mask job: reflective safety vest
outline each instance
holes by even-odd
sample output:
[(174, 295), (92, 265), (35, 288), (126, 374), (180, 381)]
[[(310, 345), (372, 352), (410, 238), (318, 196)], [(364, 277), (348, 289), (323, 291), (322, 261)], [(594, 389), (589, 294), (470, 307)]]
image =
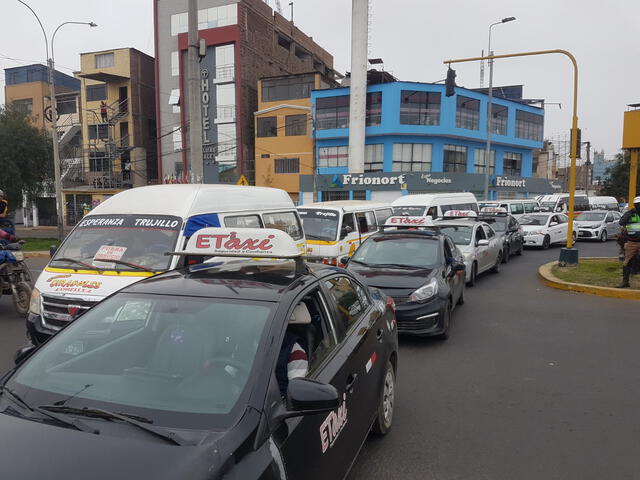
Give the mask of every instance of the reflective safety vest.
[(627, 231), (631, 234), (635, 236), (639, 234), (640, 234), (640, 215), (636, 213), (634, 215), (630, 217), (629, 222), (626, 226)]

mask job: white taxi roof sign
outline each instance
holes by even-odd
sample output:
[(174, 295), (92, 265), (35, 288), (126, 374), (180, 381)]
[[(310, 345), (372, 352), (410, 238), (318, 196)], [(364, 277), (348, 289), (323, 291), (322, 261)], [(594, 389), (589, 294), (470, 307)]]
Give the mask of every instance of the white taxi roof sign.
[(302, 256), (294, 241), (286, 232), (274, 229), (225, 228), (205, 228), (197, 231), (190, 239), (184, 251), (171, 253), (175, 255), (188, 256), (208, 256), (229, 257), (294, 259)]
[(444, 213), (444, 217), (447, 218), (454, 218), (458, 217), (467, 218), (477, 218), (477, 215), (478, 216), (476, 212), (472, 210), (451, 210)]
[(387, 219), (385, 223), (385, 227), (424, 227), (433, 226), (433, 223), (431, 217), (419, 216), (392, 216)]
[(504, 214), (508, 213), (506, 208), (502, 207), (484, 207), (479, 211), (482, 213)]

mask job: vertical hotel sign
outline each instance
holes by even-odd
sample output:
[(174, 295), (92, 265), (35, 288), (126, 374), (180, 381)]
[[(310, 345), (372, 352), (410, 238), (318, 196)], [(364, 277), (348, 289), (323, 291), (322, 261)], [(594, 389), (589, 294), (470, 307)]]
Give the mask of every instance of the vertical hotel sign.
[(206, 56), (202, 58), (200, 71), (201, 81), (201, 92), (202, 128), (203, 159), (205, 164), (214, 162), (217, 155), (217, 131), (215, 123), (216, 102), (216, 98), (214, 81), (215, 75), (215, 49), (212, 47), (208, 47)]

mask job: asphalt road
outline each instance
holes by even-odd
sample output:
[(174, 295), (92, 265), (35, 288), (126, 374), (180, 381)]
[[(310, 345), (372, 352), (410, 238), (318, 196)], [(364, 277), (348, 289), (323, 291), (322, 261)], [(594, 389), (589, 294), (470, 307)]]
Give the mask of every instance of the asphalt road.
[[(467, 291), (467, 303), (455, 312), (451, 338), (447, 341), (402, 339), (394, 428), (387, 437), (367, 440), (348, 480), (362, 479), (479, 480), (589, 480), (638, 478), (640, 469), (640, 348), (640, 302), (616, 300), (558, 291), (544, 287), (537, 278), (537, 266), (558, 258), (559, 248), (546, 251), (527, 251), (523, 257), (513, 257), (499, 275), (482, 275), (476, 287)], [(0, 298), (0, 371), (9, 368), (14, 350), (25, 342), (24, 320), (15, 315), (9, 298)], [(582, 256), (615, 255), (615, 243), (578, 245)], [(42, 268), (44, 261), (30, 261), (35, 273)]]

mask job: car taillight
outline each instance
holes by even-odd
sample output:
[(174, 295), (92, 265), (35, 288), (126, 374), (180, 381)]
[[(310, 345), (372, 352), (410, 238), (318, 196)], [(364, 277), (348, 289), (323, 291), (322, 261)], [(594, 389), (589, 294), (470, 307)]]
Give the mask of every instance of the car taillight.
[(325, 258), (324, 257), (323, 262), (325, 265), (337, 266), (337, 258)]

